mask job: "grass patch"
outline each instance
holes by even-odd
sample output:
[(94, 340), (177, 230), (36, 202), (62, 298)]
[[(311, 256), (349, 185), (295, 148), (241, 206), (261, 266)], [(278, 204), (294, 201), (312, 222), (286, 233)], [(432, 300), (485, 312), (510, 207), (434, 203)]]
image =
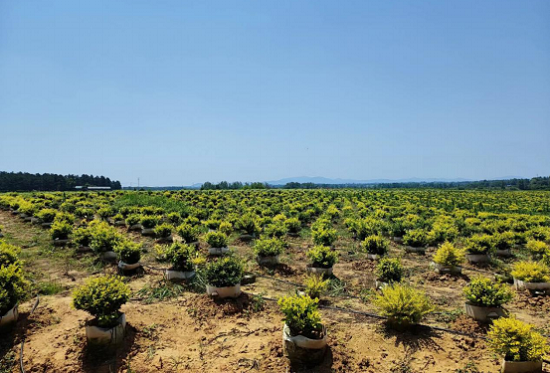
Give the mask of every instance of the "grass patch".
[(42, 282), (39, 282), (37, 285), (38, 290), (40, 294), (45, 295), (54, 295), (59, 293), (63, 291), (64, 287), (58, 282), (54, 281), (46, 281)]
[(128, 207), (156, 207), (164, 209), (165, 213), (176, 212), (180, 213), (183, 215), (187, 215), (189, 208), (186, 203), (168, 197), (156, 195), (151, 195), (146, 192), (129, 192), (120, 196), (115, 200), (114, 205), (115, 208)]

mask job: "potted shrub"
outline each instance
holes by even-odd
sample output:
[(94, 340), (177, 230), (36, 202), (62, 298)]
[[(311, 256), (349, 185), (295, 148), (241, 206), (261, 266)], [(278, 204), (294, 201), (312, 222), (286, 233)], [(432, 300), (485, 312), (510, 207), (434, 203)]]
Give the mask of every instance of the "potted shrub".
[(382, 258), (378, 264), (376, 270), (377, 279), (376, 282), (376, 288), (379, 289), (389, 285), (390, 284), (397, 283), (401, 282), (403, 274), (403, 268), (399, 259), (397, 258)]
[(107, 276), (89, 279), (86, 283), (75, 290), (73, 294), (73, 306), (77, 309), (87, 311), (95, 318), (86, 324), (86, 334), (89, 343), (106, 344), (119, 344), (123, 340), (126, 323), (125, 315), (120, 312), (120, 307), (128, 301), (130, 295), (130, 291), (126, 284), (123, 283), (120, 278), (113, 276)]
[(241, 293), (240, 284), (244, 274), (244, 266), (241, 260), (234, 256), (230, 255), (215, 260), (211, 262), (207, 263), (205, 270), (205, 277), (207, 284), (207, 294), (221, 298), (237, 298)]
[(57, 210), (53, 209), (41, 209), (36, 215), (43, 228), (50, 228), (57, 214)]
[(15, 261), (14, 263), (0, 266), (0, 326), (4, 326), (17, 321), (19, 315), (18, 312), (18, 303), (26, 295), (28, 288), (28, 283), (23, 275), (21, 266), (19, 262)]
[(90, 223), (89, 228), (91, 232), (92, 236), (90, 243), (90, 247), (95, 253), (100, 255), (105, 260), (116, 260), (117, 256), (114, 250), (115, 245), (124, 238), (116, 231), (116, 229), (108, 225), (104, 222), (98, 222), (97, 221)]
[(534, 259), (538, 260), (544, 257), (544, 255), (550, 253), (550, 249), (549, 245), (542, 241), (531, 239), (527, 241), (526, 247), (529, 252)]
[(209, 252), (210, 255), (221, 255), (228, 252), (229, 250), (227, 246), (227, 236), (220, 232), (215, 231), (207, 232), (203, 239), (208, 243), (209, 247), (210, 245)]
[(545, 292), (550, 290), (550, 270), (546, 265), (541, 262), (520, 261), (515, 264), (511, 273), (514, 279), (514, 286), (519, 290), (541, 291)]
[(492, 236), (486, 234), (484, 235), (475, 235), (469, 238), (466, 243), (466, 259), (471, 263), (485, 263), (489, 262), (489, 254), (492, 249), (493, 245), (493, 241)]
[(160, 243), (170, 243), (173, 241), (172, 236), (172, 231), (174, 228), (173, 226), (167, 223), (163, 223), (158, 225), (154, 228), (154, 234), (156, 238), (157, 236), (157, 242)]
[(132, 215), (128, 215), (125, 221), (127, 228), (128, 226), (128, 231), (141, 231), (143, 228), (141, 224), (140, 223), (142, 217), (138, 214), (130, 214)]
[(116, 243), (114, 247), (114, 250), (117, 255), (119, 260), (118, 265), (121, 271), (125, 272), (134, 270), (140, 267), (141, 251), (141, 245), (132, 241), (127, 239), (123, 239)]
[(515, 244), (515, 234), (512, 232), (505, 232), (501, 233), (497, 233), (493, 235), (493, 244), (495, 251), (496, 256), (509, 257), (512, 255), (512, 248)]
[(374, 304), (380, 311), (381, 315), (387, 317), (387, 325), (398, 330), (402, 330), (418, 324), (425, 315), (435, 310), (428, 297), (422, 292), (404, 284), (398, 283), (384, 287), (374, 300)]
[(200, 230), (198, 227), (190, 225), (190, 224), (185, 223), (178, 226), (176, 230), (178, 235), (182, 238), (183, 242), (190, 244), (198, 245), (199, 236), (200, 234)]
[(166, 278), (169, 280), (185, 280), (193, 278), (195, 275), (195, 269), (194, 260), (199, 256), (194, 246), (175, 242), (170, 246), (166, 252), (166, 259), (171, 263), (172, 267), (166, 271)]
[(465, 304), (466, 314), (478, 321), (485, 322), (501, 317), (505, 316), (505, 312), (502, 305), (508, 302), (513, 298), (513, 294), (510, 290), (507, 285), (500, 283), (494, 283), (490, 279), (479, 276), (472, 279), (470, 283), (464, 288), (464, 294), (467, 300)]
[(306, 254), (311, 263), (306, 267), (307, 272), (315, 273), (323, 275), (332, 275), (333, 271), (333, 266), (337, 261), (338, 257), (338, 253), (330, 249), (332, 248), (326, 246), (315, 246), (309, 250)]
[(428, 237), (426, 231), (419, 229), (411, 229), (406, 232), (403, 237), (403, 243), (406, 247), (405, 248), (407, 252), (413, 252), (423, 254), (425, 253), (428, 242)]
[(304, 285), (305, 285), (305, 294), (312, 298), (319, 298), (327, 291), (330, 281), (329, 279), (324, 279), (323, 276), (316, 274), (311, 274), (306, 277)]
[(275, 265), (279, 263), (280, 257), (284, 250), (284, 242), (277, 238), (269, 238), (263, 237), (256, 241), (254, 247), (254, 251), (258, 264), (263, 265)]
[(330, 228), (320, 228), (312, 231), (312, 236), (314, 244), (317, 245), (332, 247), (333, 243), (337, 240), (337, 230)]
[(126, 224), (124, 216), (120, 213), (116, 213), (112, 218), (113, 224), (116, 226), (125, 226)]
[(313, 299), (308, 296), (293, 296), (280, 298), (278, 303), (284, 316), (283, 339), (283, 350), (285, 355), (294, 363), (298, 363), (307, 366), (319, 365), (324, 359), (327, 349), (326, 330), (322, 323), (318, 307), (318, 299)]
[(74, 230), (73, 235), (73, 241), (78, 245), (77, 250), (80, 252), (87, 252), (92, 251), (90, 245), (92, 238), (92, 234), (90, 230), (86, 227), (81, 227)]
[(55, 246), (64, 246), (70, 242), (69, 237), (72, 231), (72, 225), (65, 221), (61, 220), (60, 221), (56, 221), (51, 225), (50, 234)]
[(245, 214), (239, 219), (235, 223), (235, 228), (241, 232), (240, 239), (244, 241), (248, 241), (253, 239), (260, 230), (256, 217), (252, 214), (249, 213)]
[(20, 253), (21, 249), (19, 247), (0, 241), (0, 267), (4, 266), (8, 266), (12, 264), (20, 264), (18, 257)]
[(367, 252), (367, 257), (370, 259), (376, 259), (380, 256), (382, 256), (386, 254), (388, 250), (389, 242), (383, 237), (379, 235), (372, 235), (367, 237), (362, 241), (361, 246), (364, 251)]
[(157, 216), (151, 215), (145, 215), (140, 218), (140, 223), (142, 227), (141, 234), (147, 236), (152, 236), (155, 234), (154, 229), (156, 225), (157, 225), (159, 220)]
[(219, 225), (218, 230), (228, 236), (233, 232), (233, 226), (230, 222), (224, 221), (222, 221)]
[(495, 320), (488, 333), (488, 343), (492, 350), (498, 354), (503, 355), (502, 370), (503, 373), (533, 373), (542, 372), (542, 366), (543, 360), (550, 350), (547, 343), (546, 338), (534, 330), (533, 326), (512, 318), (503, 318)]
[(289, 218), (284, 221), (284, 223), (289, 235), (295, 237), (299, 236), (299, 234), (302, 228), (302, 224), (298, 218)]
[(444, 242), (439, 248), (435, 254), (433, 258), (433, 265), (438, 273), (443, 273), (460, 274), (462, 271), (462, 267), (460, 266), (464, 261), (464, 254), (463, 250), (457, 248), (449, 242)]

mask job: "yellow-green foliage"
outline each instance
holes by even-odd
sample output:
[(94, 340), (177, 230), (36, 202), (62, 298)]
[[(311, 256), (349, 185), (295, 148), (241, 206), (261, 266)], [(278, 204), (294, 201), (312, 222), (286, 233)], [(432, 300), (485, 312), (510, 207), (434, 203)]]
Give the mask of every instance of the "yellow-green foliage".
[(435, 254), (433, 258), (434, 262), (444, 266), (457, 266), (464, 262), (465, 256), (464, 251), (455, 247), (454, 245), (449, 242), (444, 242), (439, 248)]
[(305, 285), (306, 288), (305, 291), (311, 298), (320, 298), (323, 293), (325, 293), (328, 287), (330, 280), (323, 280), (323, 276), (312, 274), (307, 277), (306, 276)]
[(306, 254), (311, 263), (314, 267), (331, 268), (337, 261), (338, 257), (338, 253), (330, 249), (330, 247), (322, 246), (315, 246), (309, 250)]
[(365, 238), (365, 240), (360, 244), (363, 250), (370, 254), (385, 255), (387, 252), (389, 244), (388, 240), (383, 237), (379, 235), (372, 235)]
[(472, 279), (470, 283), (464, 288), (464, 295), (471, 304), (486, 307), (498, 307), (508, 302), (513, 298), (513, 294), (509, 287), (505, 284), (499, 283), (494, 283), (491, 279), (479, 276)]
[(322, 321), (318, 309), (318, 299), (313, 299), (308, 296), (294, 296), (290, 297), (284, 297), (279, 299), (278, 303), (280, 307), (281, 311), (284, 315), (284, 320), (290, 329), (292, 335), (303, 335), (307, 337), (314, 338), (316, 333), (322, 331)]
[(53, 221), (55, 222), (51, 225), (50, 234), (53, 240), (60, 239), (60, 240), (67, 239), (70, 234), (71, 234), (72, 230), (72, 225), (65, 221), (61, 220), (57, 221)]
[(511, 273), (513, 277), (522, 281), (527, 282), (537, 283), (550, 282), (550, 269), (544, 264), (540, 262), (520, 261), (515, 264)]
[(502, 318), (494, 321), (488, 334), (490, 347), (497, 353), (504, 355), (505, 360), (510, 361), (541, 361), (550, 350), (545, 338), (540, 334), (533, 330), (533, 326), (512, 318)]
[(381, 293), (376, 296), (374, 303), (380, 311), (381, 315), (388, 317), (388, 321), (390, 325), (398, 327), (406, 327), (413, 324), (417, 324), (424, 316), (434, 310), (428, 297), (422, 292), (404, 284), (398, 283), (394, 283), (393, 285), (383, 288)]
[(0, 267), (8, 266), (12, 264), (19, 263), (18, 256), (21, 250), (19, 247), (0, 241)]
[(86, 311), (96, 317), (100, 326), (108, 327), (116, 325), (116, 320), (119, 316), (119, 310), (121, 306), (127, 302), (130, 296), (130, 290), (126, 284), (124, 284), (120, 278), (116, 276), (105, 276), (90, 279), (83, 285), (77, 288), (73, 293), (73, 306), (77, 309)]
[(0, 317), (8, 311), (18, 303), (27, 293), (29, 285), (23, 275), (20, 263), (15, 263), (0, 267)]
[(534, 258), (539, 258), (543, 257), (546, 253), (550, 252), (550, 248), (549, 245), (542, 241), (532, 239), (527, 241), (526, 247)]
[(233, 231), (233, 227), (231, 223), (226, 221), (222, 221), (217, 229), (221, 232), (229, 236)]

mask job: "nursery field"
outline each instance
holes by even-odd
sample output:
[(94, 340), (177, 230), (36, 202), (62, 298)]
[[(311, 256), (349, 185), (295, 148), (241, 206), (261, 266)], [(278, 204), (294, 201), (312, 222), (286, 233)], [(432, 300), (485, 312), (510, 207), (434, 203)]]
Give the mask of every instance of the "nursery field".
[[(501, 371), (504, 362), (535, 362), (534, 372), (550, 372), (548, 343), (550, 332), (550, 192), (536, 191), (389, 190), (254, 190), (220, 191), (9, 193), (0, 196), (0, 372), (304, 372), (441, 372), (468, 373)], [(92, 331), (105, 333), (94, 339)]]

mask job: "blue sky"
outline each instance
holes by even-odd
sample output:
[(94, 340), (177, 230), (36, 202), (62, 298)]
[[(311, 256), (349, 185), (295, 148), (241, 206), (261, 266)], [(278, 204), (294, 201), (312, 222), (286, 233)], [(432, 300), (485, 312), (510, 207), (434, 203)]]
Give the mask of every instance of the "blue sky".
[(15, 171), (102, 174), (131, 185), (140, 177), (142, 185), (187, 185), (195, 182), (228, 180), (256, 181), (304, 175), (361, 179), (388, 178), (481, 178), (550, 175), (550, 1), (471, 1), (467, 0), (399, 1), (323, 1), (319, 0), (221, 1), (0, 1), (0, 170)]

